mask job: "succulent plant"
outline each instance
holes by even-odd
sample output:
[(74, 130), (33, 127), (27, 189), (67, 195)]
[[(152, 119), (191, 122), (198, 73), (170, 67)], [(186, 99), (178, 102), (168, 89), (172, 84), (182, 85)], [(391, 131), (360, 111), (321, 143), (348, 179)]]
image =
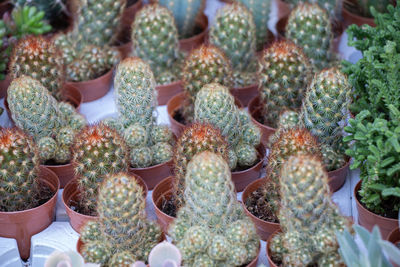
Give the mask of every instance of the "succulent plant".
[[(204, 151), (194, 156), (188, 165), (186, 176), (185, 204), (178, 212), (177, 217), (169, 229), (169, 233), (173, 241), (181, 251), (184, 266), (215, 266), (219, 264), (225, 266), (242, 266), (254, 259), (258, 252), (259, 240), (254, 225), (244, 213), (237, 201), (229, 167), (226, 161), (219, 155), (209, 151)], [(209, 207), (213, 207), (212, 212)]]
[(335, 237), (335, 234), (349, 228), (350, 222), (345, 218), (340, 216), (337, 206), (331, 201), (328, 180), (328, 176), (324, 169), (322, 162), (316, 157), (309, 154), (300, 153), (296, 155), (291, 156), (282, 167), (280, 175), (280, 186), (281, 204), (279, 216), (282, 232), (274, 237), (274, 241), (271, 244), (271, 251), (272, 257), (283, 263), (284, 266), (307, 266), (311, 265), (320, 266), (344, 266), (343, 262), (339, 254), (339, 245)]
[[(107, 174), (99, 189), (97, 205), (97, 209), (99, 216), (99, 220), (95, 224), (91, 223), (83, 227), (82, 238), (89, 241), (84, 244), (82, 251), (82, 255), (86, 261), (113, 266), (128, 266), (138, 260), (146, 260), (151, 250), (162, 238), (162, 232), (157, 224), (147, 220), (145, 210), (145, 202), (143, 189), (131, 175), (125, 173)], [(95, 238), (85, 235), (91, 233), (95, 227), (101, 233)], [(92, 230), (86, 231), (89, 226)]]
[(62, 89), (65, 79), (65, 73), (64, 62), (60, 51), (51, 41), (41, 37), (33, 36), (29, 36), (22, 39), (14, 47), (9, 68), (14, 79), (22, 75), (27, 75), (41, 82), (43, 86), (47, 88), (50, 92), (57, 100), (61, 100), (63, 96), (62, 93)]
[(202, 87), (210, 83), (218, 83), (229, 88), (233, 87), (233, 79), (231, 66), (229, 61), (221, 50), (214, 46), (208, 45), (202, 45), (198, 48), (193, 50), (185, 60), (182, 77), (185, 95), (185, 103), (182, 112), (187, 123), (191, 123), (193, 121), (194, 113), (194, 104), (197, 94)]
[(35, 207), (38, 203), (37, 197), (39, 192), (39, 181), (38, 177), (39, 167), (39, 157), (37, 148), (30, 137), (18, 128), (0, 129), (0, 164), (1, 168), (0, 175), (0, 211), (4, 211), (8, 212), (19, 211)]
[(85, 127), (75, 138), (75, 142), (72, 148), (72, 162), (77, 180), (80, 193), (80, 205), (84, 214), (93, 214), (96, 210), (96, 202), (98, 194), (98, 186), (104, 179), (106, 175), (108, 175), (128, 170), (128, 150), (122, 137), (115, 131), (102, 124), (98, 124)]
[[(133, 55), (141, 58), (149, 64), (156, 78), (158, 84), (162, 84), (161, 81), (168, 82), (179, 80), (177, 79), (180, 74), (180, 65), (182, 60), (182, 56), (179, 51), (179, 42), (178, 31), (176, 27), (174, 18), (170, 11), (166, 8), (157, 4), (151, 4), (144, 7), (135, 15), (135, 19), (132, 25), (132, 30), (131, 34)], [(169, 78), (167, 78), (165, 72), (170, 73)]]
[(62, 266), (69, 267), (99, 267), (99, 264), (87, 263), (85, 265), (83, 257), (78, 253), (79, 252), (73, 251), (62, 252), (57, 250), (50, 254), (49, 256), (46, 260), (44, 266), (45, 267), (58, 267)]
[(273, 127), (277, 127), (277, 119), (280, 113), (287, 109), (295, 110), (300, 108), (308, 84), (311, 80), (311, 74), (312, 68), (307, 57), (303, 53), (301, 49), (289, 41), (279, 41), (274, 43), (267, 49), (263, 53), (259, 61), (259, 68), (258, 72), (259, 78), (259, 83), (260, 101), (262, 105), (263, 122)]
[[(234, 3), (232, 4), (228, 4), (218, 10), (215, 18), (215, 22), (210, 30), (210, 43), (220, 48), (231, 61), (234, 72), (235, 83), (235, 87), (246, 86), (256, 83), (256, 78), (255, 71), (256, 65), (252, 63), (256, 61), (256, 30), (252, 14), (245, 6), (239, 3)], [(245, 85), (243, 81), (248, 82)], [(253, 77), (249, 77), (251, 73)]]
[(163, 241), (155, 246), (150, 252), (148, 259), (149, 265), (153, 267), (177, 267), (181, 266), (182, 257), (181, 253), (177, 247), (169, 242)]
[(286, 29), (286, 37), (298, 46), (302, 48), (305, 54), (310, 60), (313, 66), (317, 70), (321, 70), (330, 66), (335, 59), (335, 56), (332, 52), (333, 31), (328, 13), (317, 4), (301, 3), (290, 13)]
[(46, 19), (52, 22), (53, 21), (57, 20), (57, 18), (63, 14), (68, 12), (67, 7), (67, 1), (65, 0), (12, 0), (13, 4), (17, 6), (32, 6), (36, 7), (39, 11), (43, 11), (45, 15), (45, 19)]
[(312, 4), (317, 4), (322, 8), (326, 10), (332, 17), (335, 17), (342, 6), (342, 0), (283, 0), (286, 2), (292, 5), (296, 6), (301, 3), (306, 2)]

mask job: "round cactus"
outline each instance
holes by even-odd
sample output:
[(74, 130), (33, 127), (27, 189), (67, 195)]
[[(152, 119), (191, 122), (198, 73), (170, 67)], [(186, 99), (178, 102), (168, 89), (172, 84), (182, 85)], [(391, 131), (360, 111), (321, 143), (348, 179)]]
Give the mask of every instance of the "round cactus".
[(135, 147), (146, 146), (148, 141), (148, 134), (145, 128), (138, 124), (133, 124), (124, 130), (124, 134), (123, 136), (125, 140), (127, 145), (130, 147)]
[(152, 153), (152, 163), (156, 165), (156, 164), (160, 164), (168, 161), (171, 160), (173, 154), (173, 150), (172, 146), (168, 143), (164, 142), (160, 142), (158, 143), (157, 143), (151, 147)]
[(134, 168), (143, 168), (147, 167), (151, 165), (153, 161), (153, 153), (151, 148), (146, 146), (144, 147), (139, 147), (130, 149), (130, 165)]
[(37, 144), (40, 158), (45, 161), (52, 159), (55, 157), (57, 149), (57, 143), (53, 138), (49, 137), (44, 137), (40, 139), (39, 140)]
[(150, 134), (152, 143), (167, 142), (171, 142), (169, 141), (173, 140), (173, 134), (170, 128), (166, 125), (154, 125), (152, 129)]
[(240, 166), (247, 167), (251, 167), (258, 159), (258, 155), (257, 150), (252, 146), (244, 143), (240, 143), (235, 147), (235, 151), (237, 158), (237, 164)]

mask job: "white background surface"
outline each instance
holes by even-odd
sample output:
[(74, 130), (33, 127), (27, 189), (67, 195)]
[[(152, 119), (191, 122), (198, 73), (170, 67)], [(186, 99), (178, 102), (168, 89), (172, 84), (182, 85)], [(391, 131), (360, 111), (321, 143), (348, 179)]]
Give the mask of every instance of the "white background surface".
[[(71, 250), (75, 250), (78, 234), (71, 228), (64, 208), (61, 202), (58, 201), (55, 222), (48, 228), (44, 231), (32, 237), (32, 242), (31, 257), (29, 263), (24, 263), (24, 265), (30, 265), (36, 267), (40, 267), (44, 265), (45, 258), (55, 249), (63, 251)], [(357, 222), (357, 212), (354, 201), (352, 197), (352, 191), (359, 179), (358, 171), (350, 171), (343, 187), (337, 192), (332, 195), (333, 200), (339, 207), (343, 215), (353, 217), (355, 222)], [(86, 116), (89, 123), (94, 123), (106, 117), (115, 115), (116, 109), (113, 99), (113, 89), (111, 88), (107, 95), (100, 99), (89, 103), (82, 104), (81, 109), (81, 113)], [(12, 239), (0, 238), (0, 267), (17, 267), (21, 266), (15, 240)], [(342, 58), (353, 61), (360, 57), (360, 54), (346, 45), (347, 39), (346, 34), (344, 34), (339, 49)], [(216, 10), (224, 4), (216, 0), (208, 0), (205, 12), (212, 24)], [(158, 122), (164, 124), (169, 124), (165, 105), (157, 107), (158, 115)], [(271, 18), (269, 24), (272, 32), (276, 32), (274, 26), (277, 20), (276, 4), (272, 3)], [(151, 200), (151, 190), (147, 198), (147, 210), (149, 219), (155, 219), (155, 215)], [(265, 242), (262, 242), (262, 246), (260, 254), (259, 264), (262, 263), (268, 266), (265, 249)], [(0, 118), (0, 125), (4, 127), (12, 126), (5, 111)], [(0, 105), (4, 108), (4, 102), (2, 98)], [(242, 197), (240, 192), (237, 199)], [(59, 194), (60, 201), (62, 191)]]

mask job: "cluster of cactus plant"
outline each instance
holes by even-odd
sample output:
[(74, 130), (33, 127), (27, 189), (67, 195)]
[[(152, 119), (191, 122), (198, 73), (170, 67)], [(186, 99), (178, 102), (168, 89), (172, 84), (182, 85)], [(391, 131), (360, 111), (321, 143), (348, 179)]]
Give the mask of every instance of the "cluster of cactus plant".
[(343, 0), (283, 0), (286, 2), (294, 6), (296, 6), (301, 3), (306, 2), (312, 4), (317, 4), (322, 8), (326, 10), (332, 17), (335, 17), (340, 9), (341, 9)]
[(237, 167), (230, 161), (232, 169), (239, 167), (243, 167), (245, 168), (253, 165), (258, 159), (258, 154), (256, 148), (260, 143), (261, 135), (259, 128), (248, 119), (248, 114), (245, 112), (240, 110), (235, 104), (234, 98), (230, 93), (228, 88), (216, 83), (213, 83), (206, 85), (198, 92), (195, 103), (195, 116), (194, 121), (202, 123), (208, 123), (220, 130), (222, 135), (225, 137), (229, 144), (229, 146), (236, 158)]
[(106, 266), (129, 266), (139, 260), (146, 261), (151, 250), (162, 238), (162, 232), (157, 224), (147, 220), (145, 210), (145, 202), (143, 189), (132, 176), (125, 173), (107, 174), (99, 189), (97, 204), (97, 209), (99, 217), (98, 221), (88, 222), (81, 231), (81, 238), (84, 244), (82, 252), (85, 261), (100, 264)]
[(277, 119), (280, 113), (287, 109), (296, 110), (300, 108), (307, 86), (311, 79), (311, 74), (312, 68), (307, 57), (303, 54), (302, 49), (289, 41), (280, 41), (274, 43), (267, 49), (263, 53), (259, 61), (259, 68), (258, 72), (259, 78), (259, 89), (260, 101), (262, 108), (262, 115), (263, 123), (273, 127), (277, 127)]
[(71, 159), (70, 150), (75, 134), (86, 125), (86, 121), (83, 116), (77, 113), (74, 107), (65, 102), (58, 102), (40, 82), (29, 76), (22, 75), (18, 78), (14, 79), (7, 91), (8, 94), (7, 99), (13, 120), (18, 127), (33, 136), (38, 145), (40, 158), (42, 162), (53, 160), (57, 163), (66, 163)]
[(257, 256), (259, 241), (254, 225), (244, 213), (240, 205), (237, 201), (229, 167), (226, 161), (220, 155), (205, 151), (194, 156), (188, 165), (186, 176), (186, 187), (184, 195), (185, 204), (178, 212), (177, 217), (169, 229), (169, 233), (173, 241), (181, 251), (184, 266), (241, 266), (247, 264)]
[(135, 19), (132, 25), (132, 30), (131, 34), (133, 55), (141, 58), (149, 64), (156, 78), (157, 84), (167, 84), (179, 80), (184, 55), (179, 50), (179, 40), (178, 31), (176, 27), (174, 17), (168, 9), (158, 4), (151, 4), (144, 7), (136, 14)]
[(119, 64), (116, 72), (114, 85), (116, 93), (116, 102), (119, 115), (119, 119), (107, 119), (105, 123), (120, 133), (125, 139), (130, 151), (130, 163), (133, 168), (143, 168), (163, 163), (169, 161), (172, 156), (172, 145), (174, 141), (173, 134), (167, 126), (161, 125), (156, 125), (154, 116), (157, 104), (157, 95), (155, 87), (155, 79), (149, 65), (140, 58), (131, 57), (124, 60)]
[(96, 202), (98, 194), (98, 187), (107, 175), (128, 171), (128, 150), (122, 137), (114, 130), (100, 123), (96, 125), (86, 126), (76, 137), (72, 149), (72, 164), (74, 168), (80, 194), (80, 207), (83, 213), (88, 214), (96, 213)]
[(59, 49), (51, 41), (39, 36), (29, 36), (19, 41), (14, 48), (11, 56), (10, 67), (10, 72), (13, 78), (16, 78), (22, 75), (30, 76), (40, 82), (43, 86), (47, 88), (52, 95), (58, 100), (62, 100), (62, 89), (65, 79), (65, 71), (63, 58)]
[(232, 65), (234, 81), (235, 87), (240, 87), (252, 85), (256, 82), (256, 76), (255, 72), (256, 66), (256, 28), (254, 22), (252, 13), (243, 5), (239, 3), (234, 3), (232, 4), (228, 4), (223, 7), (217, 12), (214, 25), (210, 28), (210, 43), (220, 48), (230, 60)]
[(23, 210), (35, 207), (38, 203), (37, 196), (39, 189), (38, 170), (39, 172), (39, 160), (38, 151), (32, 139), (19, 129), (15, 128), (11, 128), (7, 129), (1, 129), (0, 134), (0, 164), (1, 168), (0, 175), (0, 211), (10, 212)]
[(345, 218), (340, 215), (337, 207), (332, 201), (330, 197), (327, 173), (324, 170), (323, 163), (316, 157), (303, 152), (290, 157), (282, 167), (280, 174), (280, 186), (281, 204), (279, 214), (279, 221), (283, 232), (278, 234), (271, 241), (271, 255), (275, 262), (282, 262), (283, 266), (343, 266), (344, 264), (339, 253), (339, 246), (335, 234), (343, 231), (349, 228), (350, 222)]
[(298, 46), (302, 48), (305, 54), (310, 60), (313, 66), (317, 70), (321, 70), (330, 66), (335, 59), (335, 55), (332, 51), (332, 44), (334, 36), (331, 23), (330, 18), (327, 12), (317, 4), (301, 3), (290, 13), (286, 29), (286, 38), (294, 42)]

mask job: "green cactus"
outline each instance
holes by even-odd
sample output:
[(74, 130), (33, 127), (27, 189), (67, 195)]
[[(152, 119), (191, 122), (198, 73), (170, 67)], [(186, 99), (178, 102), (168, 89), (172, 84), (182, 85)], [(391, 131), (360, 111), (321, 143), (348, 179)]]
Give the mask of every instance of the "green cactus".
[(80, 193), (80, 206), (84, 214), (94, 214), (96, 210), (96, 202), (99, 184), (103, 181), (106, 175), (128, 170), (128, 152), (124, 140), (113, 130), (102, 124), (88, 126), (81, 131), (75, 138), (75, 142), (72, 148), (72, 162), (77, 180)]
[[(312, 4), (317, 4), (322, 8), (326, 10), (330, 15), (333, 19), (335, 17), (342, 6), (342, 0), (284, 0), (284, 2), (286, 2), (292, 5), (292, 6), (296, 6), (302, 3), (306, 2)], [(343, 1), (346, 2), (347, 0)]]
[(199, 15), (203, 13), (205, 6), (205, 0), (190, 0), (192, 1), (184, 0), (158, 0), (158, 3), (163, 6), (168, 8), (172, 13), (175, 19), (180, 37), (185, 38), (191, 37), (195, 33), (196, 19)]
[(242, 167), (250, 167), (254, 165), (254, 164), (258, 159), (258, 155), (257, 151), (254, 147), (254, 146), (244, 143), (239, 143), (235, 148), (235, 153), (237, 157), (237, 164), (241, 166)]
[(272, 135), (270, 137), (268, 141), (268, 147), (272, 147), (270, 146), (279, 138), (280, 134), (281, 131), (297, 127), (301, 124), (300, 123), (299, 113), (295, 111), (291, 110), (284, 110), (279, 116), (276, 132)]
[(148, 134), (145, 128), (137, 123), (132, 125), (125, 129), (123, 133), (124, 133), (123, 136), (128, 146), (133, 147), (146, 146), (148, 142)]
[(47, 161), (48, 160), (55, 158), (58, 147), (57, 148), (57, 143), (53, 138), (49, 137), (42, 137), (44, 138), (40, 138), (37, 144), (39, 152), (39, 155), (40, 159)]
[(135, 147), (130, 149), (130, 165), (134, 168), (144, 168), (149, 166), (152, 165), (153, 159), (153, 155), (152, 151), (150, 147), (145, 146), (143, 147)]
[[(132, 25), (132, 30), (131, 34), (133, 55), (139, 57), (148, 63), (153, 71), (157, 81), (160, 85), (160, 80), (169, 81), (178, 79), (177, 75), (180, 71), (179, 64), (180, 66), (179, 41), (178, 32), (176, 27), (174, 18), (170, 11), (166, 8), (157, 4), (151, 4), (144, 7), (136, 14), (135, 19)], [(165, 71), (171, 72), (175, 76), (165, 79)], [(159, 76), (164, 78), (160, 79), (159, 80)]]
[(39, 183), (38, 175), (39, 167), (39, 158), (37, 148), (29, 136), (17, 128), (0, 129), (0, 162), (1, 166), (0, 177), (0, 211), (11, 212), (24, 210), (36, 207), (38, 203)]
[(185, 204), (178, 212), (177, 218), (170, 227), (169, 233), (173, 241), (181, 251), (185, 266), (215, 266), (219, 264), (223, 266), (243, 266), (255, 258), (258, 252), (259, 240), (254, 225), (245, 214), (237, 201), (229, 167), (225, 160), (219, 155), (209, 151), (204, 151), (194, 156), (188, 165), (186, 176)]
[(302, 47), (305, 54), (310, 60), (313, 66), (317, 70), (321, 70), (330, 66), (335, 59), (335, 56), (332, 52), (332, 43), (334, 37), (330, 19), (327, 12), (316, 4), (301, 3), (290, 13), (286, 29), (286, 38), (294, 42), (297, 46)]
[[(249, 84), (240, 84), (244, 86), (254, 84), (256, 80), (255, 69), (255, 64), (251, 64), (256, 60), (256, 32), (252, 14), (244, 5), (237, 3), (227, 4), (217, 12), (214, 25), (210, 28), (210, 43), (220, 48), (231, 61), (235, 74), (235, 86), (238, 87), (238, 81), (247, 81)], [(251, 72), (253, 74), (251, 78), (248, 77)], [(254, 70), (250, 68), (254, 66)], [(245, 78), (241, 76), (248, 76)]]
[(350, 222), (345, 218), (340, 216), (338, 209), (331, 199), (328, 182), (328, 176), (324, 169), (322, 162), (317, 157), (301, 153), (290, 157), (282, 168), (280, 176), (280, 185), (281, 205), (279, 216), (281, 227), (283, 232), (274, 237), (275, 241), (272, 242), (271, 251), (275, 258), (280, 258), (284, 266), (345, 266), (339, 254), (339, 246), (335, 234), (343, 231), (349, 228)]
[(166, 125), (154, 125), (152, 129), (151, 130), (150, 136), (153, 143), (165, 142), (169, 142), (174, 139), (171, 129)]
[(160, 164), (169, 161), (172, 157), (173, 153), (173, 149), (171, 145), (169, 143), (165, 142), (160, 142), (151, 147), (152, 153), (152, 161), (154, 165)]
[(221, 50), (214, 46), (207, 45), (203, 45), (198, 48), (193, 50), (186, 59), (184, 65), (182, 77), (185, 95), (185, 103), (182, 112), (187, 123), (191, 123), (193, 121), (194, 111), (194, 104), (197, 94), (202, 87), (210, 83), (218, 83), (229, 88), (233, 87), (233, 80), (232, 71), (229, 60), (225, 56)]
[(303, 53), (302, 50), (292, 43), (287, 41), (280, 41), (274, 43), (267, 49), (263, 53), (259, 62), (259, 68), (258, 73), (260, 78), (259, 83), (260, 101), (262, 104), (263, 123), (275, 128), (277, 127), (277, 119), (280, 113), (286, 109), (296, 109), (300, 108), (306, 88), (311, 79), (311, 73), (312, 69), (308, 59)]
[[(99, 217), (98, 223), (89, 223), (84, 226), (81, 238), (87, 242), (84, 244), (82, 253), (86, 261), (111, 266), (127, 266), (137, 260), (146, 261), (151, 250), (157, 243), (161, 241), (162, 233), (159, 227), (154, 223), (146, 219), (145, 206), (145, 201), (143, 189), (137, 182), (135, 178), (125, 173), (109, 174), (101, 184), (99, 191), (97, 204)], [(121, 262), (130, 263), (126, 265), (120, 265)], [(96, 233), (96, 237), (92, 236), (91, 233)]]

